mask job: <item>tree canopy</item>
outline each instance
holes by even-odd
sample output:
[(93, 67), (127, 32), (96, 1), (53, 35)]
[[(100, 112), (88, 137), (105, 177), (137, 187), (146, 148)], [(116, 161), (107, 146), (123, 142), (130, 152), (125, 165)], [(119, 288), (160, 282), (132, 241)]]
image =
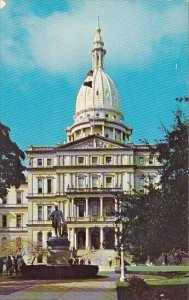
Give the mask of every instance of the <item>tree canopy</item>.
[[(122, 222), (124, 216), (127, 216), (128, 222), (123, 222), (122, 241), (127, 248), (136, 260), (138, 259), (145, 260), (149, 255), (152, 260), (159, 257), (163, 252), (167, 253), (175, 249), (181, 249), (186, 250), (188, 246), (188, 157), (188, 145), (187, 122), (182, 113), (178, 108), (175, 117), (174, 123), (171, 130), (164, 128), (165, 132), (164, 139), (157, 141), (155, 150), (158, 160), (162, 165), (160, 183), (158, 187), (151, 184), (147, 187), (148, 192), (144, 194), (135, 191), (132, 195), (122, 195), (122, 219), (118, 218), (117, 223)], [(152, 149), (152, 156), (154, 153), (154, 149)]]
[(6, 126), (4, 124), (0, 123), (0, 197), (2, 198), (6, 196), (8, 192), (8, 190), (6, 190), (12, 186), (16, 188), (18, 188), (19, 187), (21, 183), (25, 181), (25, 177), (23, 172), (26, 168), (22, 165), (21, 161), (25, 159), (25, 155), (23, 151), (17, 146), (17, 144), (10, 139), (10, 129)]

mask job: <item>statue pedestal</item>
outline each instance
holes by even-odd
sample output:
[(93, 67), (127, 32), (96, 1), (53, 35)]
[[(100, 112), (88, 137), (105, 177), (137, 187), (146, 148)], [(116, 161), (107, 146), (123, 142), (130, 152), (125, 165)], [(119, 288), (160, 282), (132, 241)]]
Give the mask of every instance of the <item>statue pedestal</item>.
[(70, 243), (66, 235), (63, 235), (63, 237), (52, 237), (47, 241), (48, 249), (50, 255), (48, 256), (47, 261), (48, 264), (59, 265), (68, 265), (68, 261), (71, 253), (69, 249)]

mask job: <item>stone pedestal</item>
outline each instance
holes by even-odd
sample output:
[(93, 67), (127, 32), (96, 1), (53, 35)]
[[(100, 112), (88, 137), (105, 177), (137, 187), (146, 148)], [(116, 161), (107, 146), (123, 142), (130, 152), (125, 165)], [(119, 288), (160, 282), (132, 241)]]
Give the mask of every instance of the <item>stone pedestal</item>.
[(70, 243), (66, 235), (63, 235), (63, 237), (51, 237), (47, 242), (48, 247), (49, 255), (47, 258), (47, 262), (48, 264), (59, 265), (68, 265), (68, 261), (71, 253), (69, 249)]

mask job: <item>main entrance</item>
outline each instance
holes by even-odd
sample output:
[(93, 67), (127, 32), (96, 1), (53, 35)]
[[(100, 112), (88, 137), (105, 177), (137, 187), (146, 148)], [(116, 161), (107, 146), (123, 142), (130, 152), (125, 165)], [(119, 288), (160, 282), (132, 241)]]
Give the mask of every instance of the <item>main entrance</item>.
[(98, 249), (100, 249), (100, 229), (95, 227), (92, 232), (91, 235), (91, 248)]
[(85, 231), (81, 230), (80, 230), (77, 235), (77, 248), (80, 249), (85, 249), (86, 239), (86, 235)]

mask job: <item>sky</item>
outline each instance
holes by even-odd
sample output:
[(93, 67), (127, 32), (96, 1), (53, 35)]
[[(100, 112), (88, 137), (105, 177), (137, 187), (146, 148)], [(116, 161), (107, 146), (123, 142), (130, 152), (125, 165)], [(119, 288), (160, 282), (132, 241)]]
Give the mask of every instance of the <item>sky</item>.
[[(0, 58), (1, 62), (0, 77), (0, 121), (11, 129), (11, 139), (15, 141), (22, 150), (26, 150), (30, 145), (38, 146), (43, 145), (56, 145), (66, 140), (65, 129), (73, 124), (76, 100), (79, 89), (91, 67), (91, 54), (98, 16), (100, 20), (101, 32), (107, 53), (105, 59), (105, 70), (115, 83), (120, 95), (122, 108), (125, 118), (125, 123), (133, 129), (132, 142), (136, 144), (140, 143), (140, 139), (146, 139), (152, 143), (163, 137), (161, 123), (168, 128), (173, 124), (174, 112), (178, 105), (174, 98), (188, 95), (188, 63), (187, 59), (188, 35), (188, 0), (3, 0), (7, 3), (0, 11)], [(182, 108), (186, 111), (186, 103), (182, 103)]]

